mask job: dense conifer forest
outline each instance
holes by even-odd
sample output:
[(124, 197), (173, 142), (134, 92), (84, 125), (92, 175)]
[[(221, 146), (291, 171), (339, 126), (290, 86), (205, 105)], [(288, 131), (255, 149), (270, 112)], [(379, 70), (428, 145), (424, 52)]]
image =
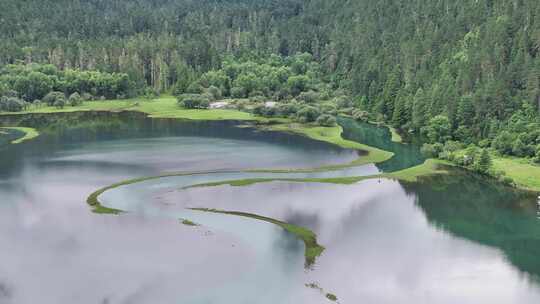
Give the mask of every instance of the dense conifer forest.
[[(175, 92), (179, 95), (191, 94), (195, 86), (203, 85), (203, 90), (219, 88), (219, 95), (245, 97), (257, 95), (275, 100), (296, 100), (302, 94), (334, 102), (337, 108), (331, 111), (334, 115), (345, 107), (362, 119), (384, 122), (408, 133), (420, 134), (431, 144), (423, 150), (436, 156), (447, 156), (461, 144), (492, 148), (503, 154), (540, 159), (540, 2), (536, 0), (439, 0), (377, 0), (112, 0), (5, 0), (0, 2), (0, 66), (0, 90), (5, 100), (19, 98), (31, 103), (53, 91), (63, 91), (67, 99), (73, 94), (90, 94), (94, 98), (120, 98), (156, 92)], [(293, 65), (285, 68), (290, 75), (278, 82), (249, 72), (240, 79), (224, 78), (223, 86), (208, 84), (208, 76), (223, 73), (233, 60), (240, 63), (249, 61), (269, 67), (272, 59), (300, 58), (304, 54), (310, 57), (306, 60), (316, 65), (315, 72), (295, 71)], [(287, 84), (291, 76), (310, 84), (299, 89)], [(47, 82), (43, 88), (36, 83)]]

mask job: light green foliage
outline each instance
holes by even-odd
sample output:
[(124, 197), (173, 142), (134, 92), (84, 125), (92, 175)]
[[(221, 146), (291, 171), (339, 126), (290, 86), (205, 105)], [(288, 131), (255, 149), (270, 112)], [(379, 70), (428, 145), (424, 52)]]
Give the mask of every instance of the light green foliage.
[(215, 70), (205, 73), (202, 77), (201, 75), (200, 83), (204, 86), (209, 88), (211, 87), (215, 87), (225, 92), (227, 92), (231, 85), (231, 79), (227, 76), (223, 70)]
[(300, 122), (305, 123), (309, 122), (313, 122), (317, 120), (320, 114), (319, 110), (316, 108), (312, 106), (304, 106), (297, 112), (296, 117), (296, 119)]
[(440, 151), (437, 151), (435, 146), (433, 144), (429, 144), (425, 143), (427, 144), (423, 144), (421, 148), (421, 152), (424, 156), (428, 158), (432, 158), (437, 157)]
[(53, 106), (59, 109), (63, 109), (66, 104), (66, 101), (64, 97), (63, 96), (61, 97), (56, 99), (53, 105), (55, 105)]
[(183, 106), (187, 109), (206, 109), (210, 106), (210, 102), (207, 96), (202, 95), (198, 94), (183, 94), (177, 97), (177, 99), (179, 104)]
[(193, 81), (185, 90), (185, 93), (190, 94), (199, 94), (203, 93), (204, 89), (201, 84), (197, 81)]
[(493, 161), (493, 170), (504, 172), (506, 176), (514, 181), (518, 187), (535, 191), (540, 191), (540, 166), (522, 158), (508, 157), (492, 157)]
[(502, 131), (493, 141), (492, 146), (501, 153), (504, 154), (508, 154), (512, 152), (513, 148), (513, 144), (514, 138), (511, 134), (511, 133), (507, 131)]
[(69, 96), (69, 105), (72, 106), (77, 106), (81, 105), (83, 101), (79, 93), (75, 92)]
[(445, 152), (444, 151), (444, 145), (440, 143), (429, 144), (425, 143), (421, 148), (421, 153), (427, 158), (435, 158), (440, 157), (441, 153)]
[(441, 115), (437, 115), (429, 120), (428, 126), (422, 127), (422, 134), (428, 138), (429, 142), (434, 143), (436, 142), (443, 143), (451, 138), (451, 125), (449, 119), (445, 116)]
[(187, 219), (181, 219), (181, 222), (183, 225), (195, 227), (195, 226), (199, 226), (200, 225)]
[(274, 97), (277, 99), (285, 99), (290, 93), (294, 96), (302, 94), (301, 99), (307, 103), (318, 101), (320, 93), (308, 90), (321, 86), (320, 75), (320, 69), (318, 63), (314, 62), (312, 57), (308, 54), (300, 53), (296, 55), (287, 57), (282, 57), (275, 55), (264, 58), (241, 60), (230, 58), (224, 60), (220, 69), (212, 70), (203, 74), (197, 82), (204, 87), (209, 87), (214, 86), (220, 88), (224, 97), (244, 98), (248, 96), (259, 96)]
[(295, 75), (297, 76), (292, 76), (288, 78), (287, 83), (287, 88), (290, 90), (291, 94), (295, 96), (307, 89), (310, 80), (307, 76), (301, 75)]
[(65, 97), (64, 93), (54, 91), (56, 92), (50, 92), (45, 96), (44, 97), (42, 101), (48, 105), (51, 106), (55, 105), (56, 101), (61, 99), (65, 99)]
[(134, 99), (120, 100), (110, 100), (96, 101), (85, 103), (79, 106), (73, 107), (57, 108), (53, 106), (44, 106), (40, 107), (32, 106), (25, 111), (19, 113), (21, 114), (30, 113), (54, 113), (65, 112), (88, 111), (121, 111), (125, 110), (136, 111), (146, 113), (151, 117), (162, 118), (173, 118), (199, 120), (243, 120), (266, 121), (269, 119), (258, 117), (246, 112), (241, 112), (236, 110), (216, 109), (205, 110), (191, 109), (186, 109), (179, 106), (176, 98), (168, 96), (164, 96), (157, 99), (149, 100)]
[(127, 74), (119, 73), (108, 73), (96, 71), (83, 71), (70, 69), (62, 70), (57, 69), (55, 66), (47, 64), (43, 65), (34, 63), (30, 64), (12, 64), (4, 66), (0, 71), (0, 83), (4, 84), (7, 88), (21, 92), (21, 98), (28, 102), (31, 102), (37, 99), (42, 99), (51, 106), (55, 102), (46, 97), (49, 93), (54, 91), (65, 92), (69, 94), (80, 92), (91, 94), (97, 96), (104, 96), (108, 98), (115, 98), (128, 95), (133, 94), (135, 90), (134, 85), (128, 78)]
[(331, 301), (336, 302), (337, 300), (337, 296), (331, 293), (328, 293), (324, 296), (327, 296), (325, 297)]
[(27, 101), (31, 101), (37, 99), (43, 98), (46, 94), (50, 92), (56, 84), (57, 80), (55, 76), (47, 75), (39, 71), (32, 70), (28, 72), (28, 74), (7, 75), (6, 77), (13, 77), (14, 82), (13, 85), (13, 89), (19, 92), (24, 92), (24, 97)]
[(210, 86), (207, 90), (210, 95), (212, 96), (213, 100), (218, 100), (222, 98), (222, 90), (215, 86)]
[(352, 113), (353, 118), (356, 120), (364, 122), (368, 122), (369, 120), (369, 114), (367, 111), (363, 111), (361, 110), (355, 109)]
[(492, 166), (492, 162), (491, 157), (487, 149), (482, 149), (479, 153), (474, 162), (474, 167), (475, 171), (476, 171), (483, 174), (488, 174), (488, 173)]
[(521, 157), (526, 155), (526, 151), (527, 147), (526, 146), (520, 138), (516, 138), (512, 145), (512, 154), (517, 156)]
[(330, 127), (335, 126), (336, 124), (336, 119), (334, 116), (327, 114), (322, 114), (317, 118), (316, 123), (321, 126)]
[(540, 144), (538, 144), (536, 148), (534, 160), (536, 163), (540, 163)]
[(231, 97), (238, 98), (244, 98), (247, 96), (245, 88), (241, 87), (233, 87), (230, 93)]
[(10, 129), (17, 130), (21, 132), (23, 132), (23, 136), (11, 142), (13, 144), (19, 144), (30, 140), (35, 138), (39, 136), (39, 132), (35, 129), (34, 128), (22, 127), (2, 127), (4, 128), (0, 128), (0, 130), (3, 129)]
[(0, 99), (0, 111), (13, 112), (18, 112), (22, 111), (26, 108), (27, 104), (21, 99), (17, 97), (13, 97), (1, 96)]
[(311, 90), (306, 92), (302, 92), (298, 95), (297, 99), (306, 103), (314, 103), (320, 100), (321, 95), (317, 92)]

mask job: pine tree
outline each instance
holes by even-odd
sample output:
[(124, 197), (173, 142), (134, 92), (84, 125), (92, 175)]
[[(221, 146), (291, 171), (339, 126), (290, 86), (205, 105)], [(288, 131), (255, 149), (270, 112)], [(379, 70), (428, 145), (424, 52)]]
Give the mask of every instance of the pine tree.
[(420, 88), (416, 93), (413, 104), (412, 114), (412, 118), (413, 126), (416, 130), (420, 130), (420, 128), (426, 124), (428, 116), (428, 102), (427, 97), (422, 88)]
[(490, 155), (487, 149), (482, 149), (480, 152), (480, 156), (475, 158), (474, 167), (475, 171), (476, 171), (482, 174), (487, 174), (491, 168), (492, 164), (492, 160)]
[(400, 128), (404, 126), (407, 122), (408, 121), (405, 96), (404, 97), (400, 95), (396, 98), (392, 119), (392, 123), (394, 127)]
[(386, 116), (386, 117), (393, 118), (393, 114), (395, 106), (396, 99), (401, 85), (401, 69), (399, 65), (397, 65), (392, 72), (389, 77), (384, 86), (380, 102), (378, 108), (378, 112)]

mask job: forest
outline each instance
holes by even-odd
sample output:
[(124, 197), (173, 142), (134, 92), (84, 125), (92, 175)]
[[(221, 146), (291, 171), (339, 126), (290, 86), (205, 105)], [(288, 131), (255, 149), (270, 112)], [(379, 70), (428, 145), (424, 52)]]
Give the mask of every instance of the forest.
[[(488, 0), (440, 1), (356, 0), (350, 1), (324, 0), (151, 0), (77, 0), (5, 0), (0, 3), (0, 64), (2, 68), (0, 83), (5, 109), (20, 109), (14, 98), (30, 102), (44, 98), (49, 92), (63, 92), (67, 100), (74, 93), (93, 98), (121, 98), (155, 92), (174, 92), (178, 95), (203, 93), (201, 86), (225, 97), (260, 97), (294, 104), (301, 93), (324, 100), (329, 115), (343, 113), (391, 125), (405, 133), (422, 135), (429, 145), (424, 148), (429, 154), (453, 159), (453, 150), (473, 144), (483, 148), (490, 147), (502, 154), (540, 159), (540, 3), (535, 0)], [(307, 71), (298, 71), (295, 63), (278, 62), (303, 58), (310, 63)], [(228, 74), (235, 69), (251, 71), (237, 75)], [(281, 72), (292, 74), (280, 80)], [(46, 84), (34, 86), (35, 81)], [(314, 108), (321, 113), (321, 105)]]
[(540, 0), (0, 0), (0, 245), (0, 304), (103, 303), (325, 304), (434, 303), (540, 304)]

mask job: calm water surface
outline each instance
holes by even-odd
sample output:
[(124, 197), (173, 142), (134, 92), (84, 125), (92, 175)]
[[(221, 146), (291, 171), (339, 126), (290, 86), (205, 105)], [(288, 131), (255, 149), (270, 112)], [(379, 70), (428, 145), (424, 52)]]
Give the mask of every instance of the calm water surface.
[[(87, 113), (76, 115), (5, 117), (0, 120), (3, 124), (45, 127), (43, 135), (34, 141), (14, 146), (0, 146), (0, 241), (5, 249), (0, 254), (0, 303), (238, 303), (330, 303), (318, 290), (307, 288), (303, 284), (315, 282), (327, 292), (337, 294), (340, 303), (539, 303), (540, 289), (536, 279), (540, 273), (540, 224), (537, 218), (535, 197), (505, 188), (463, 172), (426, 179), (416, 184), (374, 179), (350, 185), (274, 182), (242, 187), (181, 188), (194, 183), (259, 176), (253, 173), (225, 173), (163, 178), (117, 188), (104, 193), (100, 198), (106, 205), (132, 211), (120, 216), (101, 216), (90, 213), (85, 201), (89, 194), (99, 188), (127, 178), (152, 175), (165, 171), (233, 170), (257, 168), (301, 168), (348, 162), (356, 158), (358, 153), (292, 135), (257, 131), (235, 127), (235, 122), (185, 122), (147, 119), (137, 114)], [(319, 235), (319, 242), (327, 248), (311, 271), (304, 270), (303, 243), (274, 225), (246, 218), (189, 211), (185, 207), (203, 207), (256, 213), (308, 227)], [(390, 171), (422, 160), (413, 152), (399, 154), (398, 149), (416, 149), (395, 144), (396, 158), (390, 167), (365, 166), (342, 172), (325, 173), (329, 176), (374, 174), (380, 170)], [(372, 130), (350, 123), (345, 132), (369, 135)], [(203, 225), (191, 227), (179, 224), (178, 218), (187, 218)], [(385, 139), (381, 144), (388, 144), (389, 136), (373, 136)]]
[(421, 154), (419, 145), (413, 144), (404, 144), (391, 141), (391, 134), (388, 128), (384, 127), (378, 127), (373, 124), (358, 122), (352, 119), (343, 117), (338, 117), (339, 124), (343, 127), (343, 132), (342, 136), (346, 139), (363, 143), (370, 146), (379, 148), (383, 150), (394, 152), (396, 156), (386, 161), (376, 165), (378, 169), (384, 172), (391, 172), (396, 171), (422, 164), (426, 158)]

